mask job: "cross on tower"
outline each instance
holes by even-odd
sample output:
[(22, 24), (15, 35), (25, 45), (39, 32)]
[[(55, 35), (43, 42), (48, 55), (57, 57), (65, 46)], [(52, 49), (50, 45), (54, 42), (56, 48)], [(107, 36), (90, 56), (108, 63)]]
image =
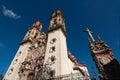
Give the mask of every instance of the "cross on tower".
[(85, 29), (87, 30), (83, 30), (88, 33), (93, 43), (95, 41), (92, 35), (94, 33), (92, 32), (87, 28)]

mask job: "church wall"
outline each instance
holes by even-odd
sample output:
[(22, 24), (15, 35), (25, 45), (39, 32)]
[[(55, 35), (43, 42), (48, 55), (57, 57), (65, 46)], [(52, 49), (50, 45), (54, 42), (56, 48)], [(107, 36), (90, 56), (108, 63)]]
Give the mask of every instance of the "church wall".
[[(61, 72), (60, 67), (60, 63), (61, 65), (60, 58), (60, 53), (59, 55), (60, 48), (57, 46), (60, 45), (59, 39), (58, 35), (59, 36), (58, 32), (59, 33), (58, 31), (54, 31), (52, 33), (51, 31), (48, 35), (48, 38), (47, 43), (45, 55), (45, 60), (44, 64), (51, 64), (52, 66), (51, 65), (52, 69), (58, 69), (56, 70), (55, 71), (56, 76), (59, 75), (60, 75), (60, 70)], [(52, 63), (50, 59), (52, 57), (50, 56), (55, 56), (55, 60), (56, 58), (55, 63)], [(56, 39), (56, 42), (54, 43), (52, 43), (52, 39)], [(55, 50), (52, 50), (52, 47), (55, 47)]]
[[(28, 47), (30, 46), (30, 43), (26, 43), (26, 44), (21, 45), (18, 50), (11, 64), (10, 65), (10, 66), (6, 74), (5, 75), (4, 79), (7, 80), (17, 80), (18, 78), (18, 74), (21, 63), (22, 63), (27, 55), (28, 51)], [(13, 72), (14, 72), (14, 73), (13, 74)]]
[[(54, 66), (51, 66), (54, 70), (55, 68), (56, 76), (61, 75), (72, 73), (72, 67), (73, 69), (72, 65), (73, 66), (72, 62), (70, 62), (70, 60), (68, 58), (67, 49), (66, 42), (66, 38), (63, 33), (60, 27), (59, 29), (52, 32), (48, 33), (48, 37), (47, 46), (45, 57), (45, 63), (49, 60), (47, 59), (53, 55), (54, 57), (55, 55), (56, 61), (55, 59), (55, 64), (52, 65)], [(55, 51), (52, 53), (50, 53), (50, 48), (53, 46), (55, 46)], [(54, 44), (50, 44), (50, 41), (54, 38), (56, 38), (56, 42)]]
[(66, 36), (64, 36), (63, 31), (62, 33), (61, 29), (59, 29), (60, 33), (60, 43), (64, 43), (62, 44), (60, 44), (61, 49), (60, 47), (61, 51), (60, 49), (61, 52), (61, 74), (68, 74), (72, 73), (73, 69), (73, 63), (69, 60), (67, 50), (66, 40)]

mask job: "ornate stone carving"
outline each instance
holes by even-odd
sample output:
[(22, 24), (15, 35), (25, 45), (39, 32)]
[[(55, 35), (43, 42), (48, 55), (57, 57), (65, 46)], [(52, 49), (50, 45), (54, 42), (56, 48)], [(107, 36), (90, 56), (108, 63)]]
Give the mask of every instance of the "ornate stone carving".
[(44, 65), (40, 68), (39, 68), (38, 72), (37, 70), (33, 80), (54, 80), (52, 79), (55, 75), (55, 70), (51, 70), (53, 69), (49, 67), (51, 66), (47, 66), (50, 64), (46, 64)]
[(100, 58), (100, 62), (104, 65), (108, 64), (111, 60), (106, 56), (104, 56)]
[(35, 22), (32, 26), (38, 28), (41, 32), (42, 27), (42, 23), (38, 20), (36, 21)]
[(92, 47), (90, 48), (93, 53), (102, 53), (110, 49), (109, 48), (107, 45), (106, 46), (104, 42), (97, 42), (99, 43), (94, 43), (96, 44), (90, 46)]
[(65, 35), (66, 36), (65, 22), (62, 14), (60, 10), (56, 10), (55, 12), (54, 10), (52, 17), (51, 18), (50, 25), (48, 31), (49, 32), (59, 28), (61, 28)]
[[(26, 80), (30, 74), (30, 76), (31, 77), (30, 73), (31, 74), (32, 72), (32, 77), (32, 78), (36, 76), (34, 75), (36, 75), (38, 70), (42, 67), (44, 59), (44, 55), (46, 46), (46, 34), (44, 32), (38, 31), (37, 32), (37, 36), (36, 34), (32, 40), (31, 39), (32, 43), (31, 41), (31, 47), (30, 45), (29, 50), (27, 56), (25, 60), (21, 65), (20, 69), (19, 70), (19, 75), (21, 80), (24, 78)], [(37, 22), (32, 26), (39, 27), (40, 23), (38, 22)]]

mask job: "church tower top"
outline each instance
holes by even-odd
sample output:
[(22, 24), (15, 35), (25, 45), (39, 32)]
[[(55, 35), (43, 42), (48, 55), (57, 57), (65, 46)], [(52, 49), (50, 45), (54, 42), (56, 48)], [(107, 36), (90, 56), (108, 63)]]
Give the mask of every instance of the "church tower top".
[(100, 36), (97, 35), (97, 41), (95, 41), (92, 35), (92, 33), (88, 28), (84, 31), (87, 32), (89, 34), (90, 38), (88, 38), (89, 45), (90, 51), (94, 61), (95, 61), (96, 67), (98, 68), (100, 80), (116, 80), (120, 79), (120, 75), (119, 77), (120, 74), (119, 71), (120, 73), (120, 65), (119, 63), (114, 56), (111, 49), (110, 48), (100, 37)]
[(35, 27), (36, 28), (40, 31), (42, 31), (42, 23), (38, 20), (36, 20), (33, 24), (31, 28), (30, 29)]
[(52, 13), (52, 15), (50, 19), (50, 23), (49, 27), (48, 32), (50, 32), (59, 28), (61, 28), (63, 32), (65, 35), (66, 36), (65, 22), (65, 20), (64, 20), (62, 12), (58, 9), (56, 10)]
[[(95, 43), (95, 40), (92, 35), (94, 33), (91, 31), (87, 28), (86, 27), (85, 33), (86, 31), (89, 35), (93, 43), (94, 41)], [(90, 40), (89, 39), (89, 41), (90, 41)]]

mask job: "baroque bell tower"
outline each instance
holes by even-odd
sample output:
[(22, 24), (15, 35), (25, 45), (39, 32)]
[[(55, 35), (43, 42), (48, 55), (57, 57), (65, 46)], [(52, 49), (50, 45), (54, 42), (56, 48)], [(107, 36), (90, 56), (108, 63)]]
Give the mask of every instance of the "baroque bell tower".
[(43, 72), (44, 70), (43, 75), (46, 78), (42, 80), (48, 79), (55, 80), (53, 79), (58, 80), (58, 79), (61, 80), (78, 80), (80, 79), (85, 80), (85, 79), (89, 80), (89, 76), (88, 71), (85, 65), (81, 64), (79, 64), (76, 58), (68, 51), (67, 50), (66, 36), (65, 21), (63, 17), (62, 12), (59, 10), (55, 10), (52, 15), (50, 19), (50, 24), (48, 30), (48, 35), (46, 49), (44, 61)]
[(63, 16), (60, 10), (55, 10), (57, 11), (54, 11), (51, 17), (50, 22), (49, 28), (48, 31), (48, 36), (46, 50), (45, 56), (45, 60), (44, 65), (46, 65), (51, 68), (54, 73), (55, 76), (59, 76), (65, 74), (67, 74), (69, 70), (69, 68), (67, 68), (66, 63), (65, 61), (69, 61), (67, 60), (68, 58), (67, 50), (66, 41), (66, 32), (64, 20)]
[(32, 26), (33, 27), (30, 27), (24, 38), (20, 44), (19, 48), (10, 66), (7, 71), (3, 80), (32, 80), (33, 76), (36, 70), (37, 71), (42, 65), (45, 51), (46, 41), (46, 35), (43, 31), (42, 33), (42, 24), (41, 22), (37, 20), (37, 21), (34, 22)]
[(119, 80), (120, 78), (120, 65), (119, 63), (114, 56), (111, 49), (110, 48), (104, 41), (103, 42), (99, 36), (97, 36), (98, 40), (99, 41), (95, 41), (95, 40), (92, 35), (94, 33), (92, 32), (87, 28), (85, 31), (86, 32), (89, 34), (90, 38), (88, 38), (90, 51), (93, 58), (93, 60), (94, 60), (99, 72), (99, 76), (101, 80)]

